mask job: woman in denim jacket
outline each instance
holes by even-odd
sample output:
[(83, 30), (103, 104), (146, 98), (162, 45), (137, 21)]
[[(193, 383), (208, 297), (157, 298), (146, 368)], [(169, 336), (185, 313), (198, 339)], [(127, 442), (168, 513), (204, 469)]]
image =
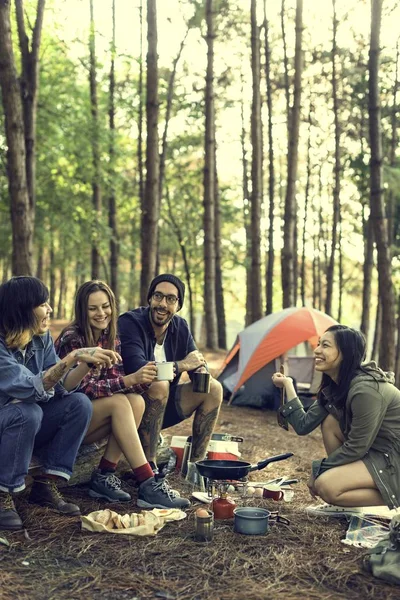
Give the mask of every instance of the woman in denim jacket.
[(30, 502), (51, 507), (66, 515), (80, 515), (79, 507), (64, 500), (57, 488), (57, 481), (70, 479), (77, 452), (90, 422), (92, 412), (91, 403), (87, 396), (74, 390), (88, 370), (88, 364), (111, 366), (118, 359), (115, 352), (98, 348), (84, 348), (69, 354), (61, 361), (57, 358), (49, 329), (49, 320), (52, 310), (48, 303), (48, 289), (38, 278), (21, 276), (12, 278), (0, 286), (0, 529), (22, 529), (22, 523), (14, 504), (13, 495), (25, 488), (25, 479), (33, 453), (38, 456), (43, 466), (41, 472), (35, 477), (29, 498)]
[(272, 379), (275, 385), (286, 390), (288, 402), (279, 410), (299, 435), (306, 435), (321, 424), (322, 435), (327, 457), (313, 462), (311, 475), (308, 486), (313, 497), (321, 497), (328, 505), (308, 508), (310, 513), (336, 516), (345, 513), (359, 512), (358, 507), (386, 505), (391, 509), (400, 507), (400, 391), (394, 386), (393, 374), (384, 372), (373, 362), (364, 365), (366, 345), (363, 333), (342, 325), (334, 325), (323, 334), (315, 351), (315, 369), (323, 374), (320, 388), (316, 402), (305, 412), (301, 402), (296, 396), (291, 379), (275, 372)]

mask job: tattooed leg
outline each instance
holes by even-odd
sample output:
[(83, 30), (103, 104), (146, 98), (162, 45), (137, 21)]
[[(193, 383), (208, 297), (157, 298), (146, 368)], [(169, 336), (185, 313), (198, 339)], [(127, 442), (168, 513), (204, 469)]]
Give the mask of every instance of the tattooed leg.
[(207, 448), (217, 420), (219, 412), (219, 405), (218, 407), (209, 412), (204, 412), (201, 406), (196, 412), (193, 423), (192, 449), (190, 458), (191, 462), (195, 462), (204, 458), (206, 454)]
[(222, 387), (220, 383), (211, 378), (210, 392), (207, 394), (194, 393), (191, 384), (183, 384), (179, 402), (181, 414), (187, 419), (194, 412), (191, 458), (191, 462), (195, 462), (204, 458), (206, 454), (208, 444), (215, 427), (217, 421), (222, 400)]
[(168, 398), (169, 385), (164, 382), (157, 382), (156, 384), (152, 384), (148, 391), (142, 394), (145, 402), (145, 409), (139, 429), (139, 433), (145, 455), (148, 461), (153, 461), (156, 465), (156, 460), (158, 441), (161, 430), (164, 415)]

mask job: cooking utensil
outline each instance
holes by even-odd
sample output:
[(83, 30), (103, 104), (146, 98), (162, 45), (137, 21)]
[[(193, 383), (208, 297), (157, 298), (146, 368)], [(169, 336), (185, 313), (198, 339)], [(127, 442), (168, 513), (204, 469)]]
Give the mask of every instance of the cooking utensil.
[(270, 511), (263, 508), (249, 507), (239, 507), (234, 510), (234, 530), (238, 533), (249, 535), (262, 535), (268, 532), (269, 526)]
[(196, 468), (201, 476), (214, 480), (228, 480), (228, 481), (245, 478), (251, 471), (260, 470), (264, 468), (273, 462), (284, 460), (293, 456), (293, 453), (285, 453), (262, 460), (255, 464), (238, 460), (204, 460), (196, 462)]
[[(286, 418), (281, 414), (279, 410), (277, 412), (277, 419), (278, 425), (287, 431), (289, 430), (288, 422)], [(283, 386), (280, 391), (280, 408), (284, 406), (285, 402), (285, 390)], [(284, 365), (285, 364), (281, 363), (280, 368), (280, 372), (283, 376), (284, 374)]]

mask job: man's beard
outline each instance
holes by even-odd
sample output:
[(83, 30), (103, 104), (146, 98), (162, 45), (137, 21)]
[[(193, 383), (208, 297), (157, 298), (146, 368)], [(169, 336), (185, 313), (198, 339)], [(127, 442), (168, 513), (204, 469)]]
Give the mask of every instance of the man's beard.
[(171, 320), (173, 315), (168, 311), (161, 313), (157, 313), (158, 309), (156, 307), (152, 307), (150, 313), (152, 323), (156, 326), (161, 326), (165, 325)]

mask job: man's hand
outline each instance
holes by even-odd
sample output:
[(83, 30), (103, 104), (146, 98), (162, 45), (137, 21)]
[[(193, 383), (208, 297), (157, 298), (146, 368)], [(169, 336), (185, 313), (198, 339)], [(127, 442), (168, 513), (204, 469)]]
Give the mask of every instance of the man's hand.
[(146, 383), (152, 383), (156, 379), (157, 373), (157, 369), (155, 361), (149, 362), (134, 373), (131, 374), (124, 377), (126, 387), (131, 387), (137, 384)]
[(206, 371), (206, 361), (203, 355), (197, 349), (188, 354), (183, 360), (178, 362), (179, 372), (195, 370), (201, 367), (204, 367)]
[(98, 367), (102, 367), (104, 366), (108, 368), (117, 363), (122, 362), (122, 358), (117, 352), (99, 347), (95, 347), (93, 348), (83, 348), (76, 350), (71, 353), (76, 362), (81, 362)]

